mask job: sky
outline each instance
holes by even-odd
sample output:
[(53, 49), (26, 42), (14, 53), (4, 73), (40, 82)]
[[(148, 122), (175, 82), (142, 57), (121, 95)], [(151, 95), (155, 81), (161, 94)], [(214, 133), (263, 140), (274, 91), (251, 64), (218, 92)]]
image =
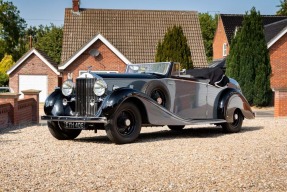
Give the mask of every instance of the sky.
[[(244, 14), (248, 11), (250, 11), (252, 7), (255, 7), (258, 12), (259, 10), (261, 15), (274, 15), (279, 10), (280, 0), (81, 0), (80, 8), (108, 9), (126, 9), (149, 10), (180, 10), (197, 11), (201, 13), (208, 13), (213, 14), (217, 13), (226, 14)], [(52, 23), (58, 26), (62, 26), (64, 23), (64, 12), (65, 8), (72, 8), (72, 0), (9, 0), (17, 7), (20, 12), (20, 16), (25, 19), (29, 27), (30, 26), (49, 25)]]

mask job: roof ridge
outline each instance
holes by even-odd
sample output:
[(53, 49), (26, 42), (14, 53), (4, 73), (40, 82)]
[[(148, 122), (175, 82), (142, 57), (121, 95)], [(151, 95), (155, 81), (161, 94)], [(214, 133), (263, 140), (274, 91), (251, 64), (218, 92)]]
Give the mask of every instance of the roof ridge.
[[(278, 18), (282, 17), (283, 18), (287, 18), (287, 16), (275, 15), (263, 15), (259, 14), (263, 17), (274, 17)], [(243, 16), (246, 14), (220, 14), (221, 17), (221, 15), (224, 16)]]
[[(84, 10), (99, 10), (114, 11), (135, 11), (150, 12), (155, 12), (153, 11), (160, 12), (192, 12), (196, 13), (199, 11), (193, 10), (167, 10), (151, 9), (147, 9), (149, 10), (143, 9), (115, 9), (99, 8), (80, 8), (80, 12)], [(64, 8), (67, 10), (74, 10), (71, 8)]]
[(273, 25), (276, 25), (280, 23), (286, 22), (287, 20), (287, 16), (286, 19), (282, 20), (272, 23), (268, 24), (263, 27), (266, 27), (264, 28), (269, 27)]

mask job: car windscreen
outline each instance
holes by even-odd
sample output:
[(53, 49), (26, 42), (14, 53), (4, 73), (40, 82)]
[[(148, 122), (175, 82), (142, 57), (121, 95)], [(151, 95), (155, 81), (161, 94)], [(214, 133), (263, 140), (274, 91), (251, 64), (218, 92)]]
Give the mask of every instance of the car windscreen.
[(126, 72), (127, 73), (133, 74), (144, 73), (158, 74), (163, 75), (167, 74), (170, 64), (171, 63), (166, 62), (162, 62), (160, 63), (153, 63), (135, 64), (131, 64), (127, 65)]

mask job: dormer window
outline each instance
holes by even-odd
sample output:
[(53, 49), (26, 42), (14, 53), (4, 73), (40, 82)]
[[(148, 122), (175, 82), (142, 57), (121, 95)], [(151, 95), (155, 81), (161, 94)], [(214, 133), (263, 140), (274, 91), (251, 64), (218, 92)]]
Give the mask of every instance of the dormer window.
[(228, 44), (226, 43), (224, 43), (223, 46), (223, 55), (224, 57), (227, 56), (227, 48)]

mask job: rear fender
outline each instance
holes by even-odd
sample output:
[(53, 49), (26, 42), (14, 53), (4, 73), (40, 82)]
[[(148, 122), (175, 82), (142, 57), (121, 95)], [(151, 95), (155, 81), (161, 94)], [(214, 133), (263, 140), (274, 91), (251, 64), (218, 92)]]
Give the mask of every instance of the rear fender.
[(219, 119), (224, 119), (228, 122), (233, 122), (233, 116), (234, 112), (236, 109), (240, 109), (241, 112), (244, 117), (248, 119), (252, 119), (254, 118), (254, 114), (248, 102), (242, 94), (242, 93), (235, 89), (230, 88), (226, 88), (228, 89), (223, 90), (220, 96), (218, 108), (217, 110)]

